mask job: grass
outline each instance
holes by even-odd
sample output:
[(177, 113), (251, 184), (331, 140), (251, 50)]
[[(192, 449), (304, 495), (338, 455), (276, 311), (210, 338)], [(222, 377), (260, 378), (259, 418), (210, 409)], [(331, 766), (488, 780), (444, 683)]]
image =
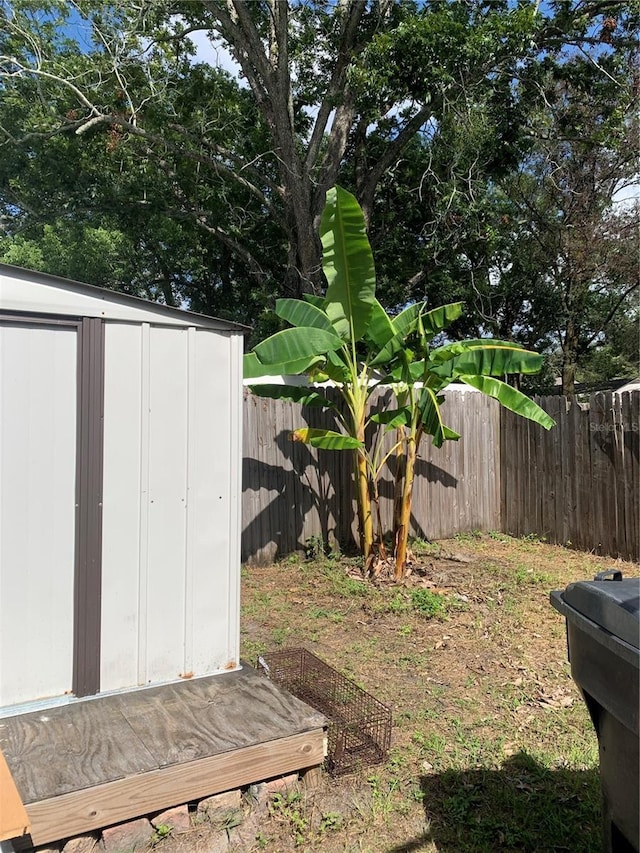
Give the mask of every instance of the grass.
[[(424, 562), (403, 585), (363, 582), (359, 561), (326, 554), (320, 543), (310, 542), (306, 557), (289, 559), (272, 566), (243, 569), (241, 636), (243, 659), (255, 663), (258, 655), (283, 646), (305, 646), (393, 709), (392, 747), (385, 763), (335, 780), (326, 775), (316, 792), (301, 790), (274, 798), (255, 849), (281, 853), (291, 850), (330, 853), (555, 853), (599, 853), (601, 846), (597, 739), (567, 664), (564, 620), (549, 606), (549, 592), (611, 566), (611, 560), (552, 546), (533, 538), (517, 541), (503, 534), (472, 532), (448, 542), (413, 542), (413, 553)], [(637, 574), (637, 566), (622, 566), (625, 575)]]
[(277, 807), (265, 831), (267, 853), (290, 850), (452, 853), (538, 853), (567, 850), (577, 853), (600, 851), (600, 804), (597, 740), (568, 668), (563, 621), (548, 603), (548, 593), (574, 580), (589, 578), (612, 561), (549, 545), (533, 538), (517, 541), (505, 535), (472, 533), (441, 543), (413, 542), (413, 552), (426, 565), (403, 585), (366, 583), (360, 578), (358, 561), (325, 556), (318, 547), (309, 559), (245, 571), (243, 587), (243, 610), (252, 623), (242, 636), (246, 656), (276, 639), (286, 645), (306, 646), (392, 708), (394, 720), (392, 747), (385, 763), (336, 780), (326, 777), (318, 791)]

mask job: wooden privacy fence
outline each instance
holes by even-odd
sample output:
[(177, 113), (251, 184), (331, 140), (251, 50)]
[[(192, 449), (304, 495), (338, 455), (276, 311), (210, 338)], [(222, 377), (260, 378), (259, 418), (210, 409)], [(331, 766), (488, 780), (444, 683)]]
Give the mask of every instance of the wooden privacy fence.
[[(331, 413), (281, 401), (256, 397), (245, 389), (244, 404), (243, 518), (242, 559), (247, 562), (264, 563), (302, 548), (313, 539), (349, 548), (357, 536), (356, 511), (353, 484), (353, 452), (318, 450), (288, 439), (292, 430), (303, 426), (337, 428)], [(438, 451), (426, 437), (421, 444), (413, 496), (412, 535), (433, 539), (449, 537), (465, 530), (500, 530), (500, 414), (497, 402), (475, 391), (447, 391), (443, 411), (446, 424), (463, 435), (458, 442), (448, 442)], [(386, 529), (390, 528), (392, 512), (394, 463), (393, 458), (380, 479), (381, 512)], [(391, 392), (373, 392), (373, 405), (385, 405)], [(394, 441), (392, 432), (385, 437), (385, 448), (390, 448)]]
[(548, 432), (504, 410), (501, 415), (502, 501), (502, 531), (518, 536), (534, 533), (550, 542), (569, 545), (578, 549), (636, 560), (640, 560), (640, 391), (622, 394), (600, 393), (591, 396), (587, 405), (559, 396), (536, 398), (537, 402), (556, 420), (557, 426)]
[[(580, 549), (636, 560), (640, 559), (640, 392), (592, 395), (588, 406), (560, 396), (537, 398), (538, 403), (556, 419), (558, 425), (549, 432), (500, 408), (496, 402), (477, 393), (450, 391), (443, 409), (447, 424), (463, 435), (459, 442), (448, 442), (438, 451), (425, 438), (421, 446), (414, 490), (412, 534), (435, 539), (471, 530), (500, 530), (518, 536), (531, 534)], [(352, 454), (345, 452), (319, 451), (288, 439), (289, 432), (301, 426), (336, 427), (331, 414), (289, 403), (255, 397), (245, 389), (244, 401), (243, 523), (242, 560), (263, 563), (305, 547), (310, 541), (338, 542), (344, 549), (354, 541), (356, 533)], [(380, 482), (382, 516), (386, 527), (390, 526), (394, 471), (392, 459)], [(375, 396), (378, 405), (385, 405), (383, 393)]]

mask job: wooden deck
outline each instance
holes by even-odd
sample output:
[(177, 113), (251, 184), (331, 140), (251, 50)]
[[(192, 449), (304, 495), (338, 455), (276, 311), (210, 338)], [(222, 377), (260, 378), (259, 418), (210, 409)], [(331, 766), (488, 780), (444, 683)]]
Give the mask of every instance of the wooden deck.
[(325, 718), (248, 667), (241, 671), (75, 702), (64, 706), (0, 719), (0, 746), (30, 820), (30, 846), (45, 844), (196, 799), (277, 776), (319, 765), (324, 759)]

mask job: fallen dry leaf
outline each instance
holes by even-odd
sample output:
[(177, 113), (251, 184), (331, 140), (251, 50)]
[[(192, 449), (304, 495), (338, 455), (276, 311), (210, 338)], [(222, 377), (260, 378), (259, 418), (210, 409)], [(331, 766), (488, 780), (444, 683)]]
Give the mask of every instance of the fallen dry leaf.
[(566, 708), (571, 706), (575, 700), (575, 696), (568, 694), (564, 689), (560, 688), (549, 694), (539, 692), (536, 698), (535, 703), (541, 707), (553, 709)]

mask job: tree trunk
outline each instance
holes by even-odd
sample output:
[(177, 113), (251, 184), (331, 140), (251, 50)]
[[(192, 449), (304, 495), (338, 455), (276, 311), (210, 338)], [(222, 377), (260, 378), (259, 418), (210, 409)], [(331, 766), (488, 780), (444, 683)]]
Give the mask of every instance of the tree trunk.
[(291, 229), (289, 261), (285, 282), (288, 292), (295, 298), (301, 298), (304, 293), (314, 293), (321, 296), (326, 288), (326, 281), (322, 268), (322, 248), (318, 232), (314, 225), (310, 209), (306, 209), (301, 205), (291, 204), (291, 216), (295, 218)]
[(380, 560), (386, 560), (388, 555), (384, 541), (384, 533), (380, 508), (380, 502), (378, 484), (377, 480), (373, 479), (371, 484), (372, 488), (372, 504), (375, 509), (376, 523), (376, 531), (375, 533), (377, 554)]
[(578, 336), (576, 327), (573, 319), (568, 319), (566, 326), (564, 340), (562, 346), (562, 391), (565, 396), (573, 396), (575, 393), (575, 386), (577, 365), (578, 345)]

